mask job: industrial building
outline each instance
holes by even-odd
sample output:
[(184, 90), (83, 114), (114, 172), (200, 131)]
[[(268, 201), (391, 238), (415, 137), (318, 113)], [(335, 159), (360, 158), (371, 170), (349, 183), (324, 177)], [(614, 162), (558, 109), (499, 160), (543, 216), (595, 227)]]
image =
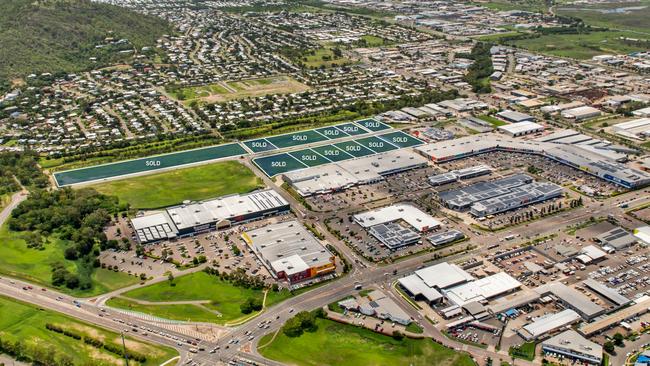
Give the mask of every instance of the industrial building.
[(387, 296), (382, 291), (374, 290), (359, 299), (355, 298), (349, 298), (338, 302), (338, 305), (346, 310), (355, 311), (368, 316), (372, 316), (400, 324), (407, 325), (412, 322), (411, 318), (397, 303)]
[(472, 215), (478, 217), (499, 213), (561, 196), (563, 191), (560, 186), (547, 182), (534, 182), (532, 177), (525, 174), (516, 174), (511, 176), (487, 182), (480, 182), (464, 187), (439, 193), (440, 200), (446, 207), (456, 210), (469, 210)]
[(542, 342), (542, 351), (550, 355), (560, 356), (573, 360), (598, 365), (602, 363), (603, 348), (599, 344), (589, 341), (573, 330), (568, 330)]
[(479, 165), (457, 170), (454, 170), (444, 173), (433, 175), (428, 178), (431, 185), (436, 186), (444, 185), (465, 179), (469, 179), (475, 177), (490, 174), (492, 170), (489, 166), (481, 164)]
[(578, 291), (563, 284), (558, 282), (554, 282), (538, 287), (532, 290), (538, 293), (540, 297), (550, 295), (566, 307), (571, 309), (578, 313), (582, 318), (588, 321), (593, 319), (601, 315), (605, 312), (604, 308), (592, 302), (589, 298)]
[(419, 232), (424, 232), (441, 227), (440, 222), (431, 216), (422, 211), (418, 208), (409, 204), (401, 203), (369, 211), (364, 212), (353, 216), (354, 221), (361, 226), (366, 229), (376, 225), (399, 221), (404, 221)]
[(524, 122), (504, 125), (498, 127), (498, 130), (508, 135), (515, 137), (538, 133), (544, 131), (544, 126), (534, 122), (530, 121), (526, 121)]
[(577, 121), (581, 121), (600, 116), (602, 112), (595, 108), (588, 106), (583, 106), (565, 110), (560, 113), (563, 118), (570, 119)]
[(471, 156), (497, 151), (540, 155), (560, 163), (583, 171), (599, 178), (626, 188), (638, 188), (650, 184), (650, 174), (634, 168), (630, 168), (605, 155), (597, 153), (596, 149), (581, 145), (568, 145), (539, 141), (521, 140), (497, 134), (483, 134), (479, 136), (473, 135), (447, 141), (441, 141), (414, 148), (418, 153), (437, 163), (442, 163)]
[(631, 138), (638, 140), (644, 140), (650, 136), (650, 118), (642, 118), (617, 124), (612, 126), (612, 130), (617, 134), (624, 137)]
[(199, 202), (195, 202), (167, 208), (165, 211), (148, 214), (131, 220), (138, 242), (142, 244), (171, 239), (190, 236), (211, 230), (227, 228), (233, 225), (259, 219), (273, 215), (289, 212), (290, 208), (289, 203), (278, 193), (271, 189), (240, 195), (236, 194)]
[(606, 286), (595, 280), (590, 278), (583, 281), (584, 285), (591, 290), (614, 304), (618, 307), (622, 307), (628, 305), (633, 301), (622, 295), (616, 290)]
[(329, 193), (344, 190), (353, 186), (373, 183), (383, 180), (387, 176), (414, 169), (427, 166), (427, 160), (414, 152), (404, 149), (343, 161), (336, 163), (332, 163), (285, 173), (282, 179), (290, 184), (301, 196), (306, 197), (317, 194)]
[(606, 330), (619, 325), (621, 322), (631, 318), (645, 314), (650, 310), (650, 297), (646, 296), (643, 296), (635, 300), (633, 305), (624, 308), (618, 311), (603, 317), (599, 318), (592, 322), (583, 324), (578, 330), (581, 334), (588, 337)]
[(445, 295), (450, 302), (461, 307), (468, 303), (475, 302), (483, 303), (492, 299), (515, 291), (521, 287), (521, 283), (505, 272), (499, 272), (499, 273), (460, 285), (443, 291), (443, 295)]
[(497, 114), (498, 117), (508, 122), (514, 123), (533, 122), (535, 121), (535, 117), (527, 114), (511, 110), (505, 110), (498, 113)]
[(578, 322), (582, 319), (574, 310), (566, 309), (560, 312), (546, 315), (539, 318), (517, 330), (517, 333), (523, 337), (526, 341), (534, 340), (543, 337), (548, 334)]
[(638, 239), (633, 235), (624, 229), (620, 227), (616, 227), (593, 238), (600, 243), (603, 247), (603, 249), (611, 248), (615, 250), (621, 250), (633, 245), (637, 243)]
[(521, 287), (521, 283), (503, 271), (499, 273), (479, 279), (475, 279), (468, 273), (456, 265), (444, 262), (418, 270), (413, 274), (398, 280), (399, 284), (406, 292), (417, 300), (426, 300), (429, 304), (440, 303), (445, 297), (453, 307), (459, 311), (465, 306), (472, 308), (477, 306), (467, 304), (482, 303), (515, 291)]
[(459, 285), (463, 284), (474, 279), (470, 274), (466, 272), (456, 265), (444, 262), (418, 270), (413, 274), (398, 280), (399, 284), (406, 292), (417, 300), (425, 300), (430, 304), (441, 302), (444, 296), (439, 291)]
[(384, 223), (373, 226), (369, 228), (368, 232), (388, 248), (392, 250), (417, 243), (420, 239), (420, 235), (412, 230), (395, 222), (388, 223)]
[(334, 255), (329, 252), (299, 221), (289, 221), (266, 226), (242, 233), (242, 238), (250, 247), (260, 260), (267, 268), (275, 279), (287, 279), (291, 284), (334, 272), (336, 268)]
[(465, 238), (465, 235), (460, 231), (453, 229), (452, 230), (444, 231), (427, 236), (427, 240), (435, 247), (450, 243)]

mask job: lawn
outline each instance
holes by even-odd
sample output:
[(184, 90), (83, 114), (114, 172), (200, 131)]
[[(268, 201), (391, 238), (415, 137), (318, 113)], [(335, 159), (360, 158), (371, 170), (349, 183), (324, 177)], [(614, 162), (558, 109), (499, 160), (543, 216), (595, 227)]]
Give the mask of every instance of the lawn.
[(370, 35), (364, 35), (360, 37), (360, 43), (361, 43), (366, 47), (377, 47), (388, 46), (393, 44), (395, 43), (391, 41), (378, 36)]
[(515, 358), (519, 358), (531, 361), (535, 358), (535, 354), (536, 342), (527, 342), (517, 347), (511, 347), (509, 351), (510, 355)]
[[(174, 279), (174, 287), (167, 281), (136, 289), (123, 294), (124, 298), (114, 298), (108, 301), (108, 305), (120, 308), (129, 309), (168, 319), (212, 322), (222, 324), (249, 316), (241, 312), (240, 305), (249, 298), (263, 299), (263, 291), (238, 287), (204, 272), (197, 272)], [(291, 296), (288, 291), (274, 292), (270, 291), (267, 296), (266, 307), (278, 303)], [(175, 301), (204, 301), (207, 303), (197, 304), (168, 304)], [(141, 300), (149, 302), (168, 302), (160, 305), (152, 304), (144, 305), (131, 300)]]
[[(67, 243), (55, 237), (50, 237), (43, 250), (31, 249), (27, 247), (21, 233), (11, 232), (5, 224), (0, 230), (0, 267), (0, 273), (29, 281), (42, 286), (51, 286), (51, 263), (62, 262), (70, 272), (76, 272), (76, 263), (65, 259), (63, 254)], [(93, 296), (136, 283), (140, 279), (120, 272), (114, 272), (104, 269), (96, 269), (92, 275), (93, 286), (89, 291), (77, 290), (71, 291), (64, 287), (58, 289), (76, 296)]]
[(299, 337), (291, 338), (282, 333), (278, 333), (275, 339), (269, 344), (273, 334), (265, 335), (260, 341), (258, 349), (263, 356), (284, 363), (301, 366), (322, 365), (352, 366), (369, 365), (377, 366), (384, 365), (410, 365), (463, 366), (475, 365), (469, 356), (444, 347), (428, 339), (408, 339), (396, 340), (391, 337), (379, 334), (363, 328), (342, 324), (330, 320), (316, 319), (318, 330), (312, 333), (307, 332)]
[[(122, 365), (123, 361), (118, 355), (101, 348), (95, 348), (85, 344), (83, 340), (78, 340), (50, 330), (46, 329), (45, 325), (49, 323), (84, 336), (100, 340), (105, 344), (110, 344), (121, 347), (122, 343), (119, 334), (72, 318), (56, 312), (45, 310), (41, 310), (28, 304), (4, 297), (0, 297), (0, 337), (4, 340), (21, 341), (25, 344), (43, 349), (51, 347), (59, 353), (70, 356), (76, 365), (83, 365), (98, 364), (100, 360), (107, 365)], [(154, 345), (127, 337), (126, 342), (127, 350), (145, 355), (148, 359), (143, 365), (159, 365), (178, 355), (174, 349), (166, 347)], [(133, 362), (133, 364), (140, 365), (140, 363)]]
[(260, 178), (256, 177), (252, 171), (238, 162), (232, 161), (226, 161), (217, 163), (175, 170), (151, 175), (135, 177), (98, 184), (91, 187), (104, 194), (117, 196), (123, 202), (127, 202), (133, 207), (140, 209), (158, 208), (178, 204), (186, 200), (201, 200), (236, 193), (244, 193), (262, 187), (262, 182)]
[(478, 118), (491, 124), (495, 127), (504, 126), (502, 125), (507, 125), (508, 123), (499, 119), (496, 118), (488, 115), (481, 115), (476, 118)]
[(480, 5), (494, 10), (499, 11), (520, 10), (534, 12), (547, 12), (547, 7), (544, 1), (536, 0), (491, 0), (486, 2), (480, 1), (475, 2), (476, 5)]

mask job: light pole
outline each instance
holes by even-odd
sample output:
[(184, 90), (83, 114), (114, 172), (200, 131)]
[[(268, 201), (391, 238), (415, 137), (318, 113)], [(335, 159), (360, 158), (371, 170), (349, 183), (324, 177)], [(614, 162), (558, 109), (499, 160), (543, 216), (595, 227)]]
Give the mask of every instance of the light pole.
[(127, 353), (125, 343), (124, 333), (122, 330), (121, 335), (123, 348), (123, 352), (126, 364), (126, 366), (129, 366), (128, 354)]

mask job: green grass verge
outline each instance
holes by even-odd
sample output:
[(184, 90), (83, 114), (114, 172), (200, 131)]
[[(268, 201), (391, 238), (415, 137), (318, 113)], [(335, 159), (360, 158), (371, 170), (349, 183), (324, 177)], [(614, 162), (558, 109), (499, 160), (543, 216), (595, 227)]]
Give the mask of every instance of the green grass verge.
[[(107, 344), (122, 346), (119, 334), (75, 319), (56, 312), (39, 309), (26, 303), (0, 296), (0, 336), (3, 340), (20, 341), (33, 347), (53, 347), (56, 351), (69, 356), (73, 359), (75, 365), (96, 365), (100, 363), (108, 365), (122, 365), (123, 361), (116, 355), (105, 350), (92, 347), (79, 340), (46, 329), (45, 325), (48, 323), (56, 325), (82, 335), (98, 339)], [(127, 350), (146, 355), (147, 360), (143, 365), (159, 365), (179, 354), (172, 348), (154, 345), (127, 337), (126, 342)]]
[(400, 340), (396, 340), (391, 337), (376, 333), (369, 330), (324, 319), (316, 319), (317, 329), (314, 333), (307, 332), (299, 337), (291, 338), (280, 332), (270, 344), (271, 335), (267, 335), (260, 340), (260, 345), (269, 344), (259, 349), (260, 353), (266, 357), (284, 363), (301, 366), (325, 365), (347, 366), (370, 365), (378, 366), (383, 365), (407, 365), (466, 366), (475, 365), (469, 356), (444, 347), (428, 339), (414, 339), (404, 338)]
[(252, 171), (237, 161), (226, 161), (217, 163), (176, 170), (150, 175), (131, 178), (93, 185), (96, 190), (104, 194), (116, 196), (123, 202), (127, 202), (133, 207), (141, 209), (164, 207), (180, 203), (185, 200), (201, 200), (236, 193), (245, 193), (263, 186), (260, 178), (256, 177)]
[[(211, 322), (221, 324), (233, 322), (250, 315), (241, 313), (240, 305), (249, 298), (257, 298), (261, 300), (264, 296), (263, 291), (239, 287), (204, 272), (197, 272), (176, 278), (172, 287), (168, 281), (158, 283), (130, 291), (123, 294), (124, 298), (112, 298), (106, 303), (110, 306), (137, 311), (155, 316), (174, 320)], [(266, 306), (272, 306), (292, 296), (287, 290), (278, 292), (269, 291), (266, 300)], [(133, 300), (141, 300), (151, 302), (199, 301), (208, 301), (204, 304), (140, 304)]]
[(424, 331), (424, 329), (416, 323), (414, 321), (407, 326), (405, 328), (406, 331), (417, 334), (422, 334)]
[[(28, 249), (21, 233), (10, 231), (5, 224), (0, 230), (0, 273), (28, 281), (43, 286), (51, 287), (51, 263), (61, 262), (71, 273), (76, 273), (76, 262), (64, 259), (64, 251), (67, 246), (65, 242), (53, 236), (48, 238), (48, 243), (44, 245), (44, 250)], [(89, 290), (77, 290), (71, 291), (64, 287), (57, 289), (76, 296), (93, 296), (137, 283), (140, 279), (121, 272), (115, 272), (104, 269), (96, 269), (92, 275), (93, 287)]]

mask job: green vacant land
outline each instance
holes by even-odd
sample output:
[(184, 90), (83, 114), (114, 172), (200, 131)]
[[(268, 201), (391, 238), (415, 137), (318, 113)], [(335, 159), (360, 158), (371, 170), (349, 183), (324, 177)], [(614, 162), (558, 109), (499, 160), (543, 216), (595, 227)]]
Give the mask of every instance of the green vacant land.
[(271, 94), (282, 94), (303, 92), (309, 89), (308, 86), (291, 77), (285, 76), (278, 76), (276, 77), (225, 82), (199, 86), (180, 87), (176, 85), (170, 85), (166, 87), (166, 91), (174, 98), (185, 101), (198, 100), (209, 102), (221, 102), (229, 100), (234, 100)]
[(639, 35), (631, 32), (607, 31), (596, 31), (591, 33), (579, 34), (557, 34), (543, 35), (537, 38), (518, 40), (507, 43), (509, 44), (535, 52), (557, 56), (579, 59), (588, 59), (597, 55), (610, 53), (619, 54), (629, 53), (642, 50), (644, 48), (625, 43), (618, 38), (623, 37), (639, 37)]
[(351, 60), (345, 57), (338, 57), (335, 55), (332, 47), (324, 47), (313, 51), (305, 53), (302, 59), (303, 64), (310, 68), (330, 67), (344, 65), (351, 63)]
[[(239, 320), (248, 316), (241, 312), (240, 305), (250, 298), (263, 299), (265, 293), (261, 290), (254, 290), (236, 286), (215, 276), (202, 272), (197, 272), (174, 279), (173, 285), (166, 281), (130, 291), (124, 294), (123, 297), (110, 299), (107, 304), (114, 307), (133, 310), (159, 317), (175, 320), (211, 322), (222, 324)], [(288, 291), (274, 292), (269, 290), (266, 300), (267, 307), (282, 301), (292, 295)], [(174, 302), (197, 302), (191, 303), (174, 304)], [(154, 304), (157, 302), (165, 302), (161, 304)], [(140, 300), (148, 303), (137, 302)]]
[[(119, 334), (77, 320), (59, 313), (40, 309), (18, 301), (4, 297), (0, 297), (0, 337), (3, 342), (9, 341), (13, 342), (20, 341), (23, 346), (22, 355), (33, 356), (32, 352), (36, 350), (42, 355), (50, 348), (56, 353), (55, 360), (59, 361), (63, 357), (67, 357), (76, 365), (124, 365), (121, 356), (103, 347), (90, 346), (82, 339), (78, 339), (47, 329), (46, 324), (53, 325), (82, 337), (100, 341), (105, 345), (114, 346), (121, 350), (122, 343)], [(177, 352), (173, 349), (167, 347), (157, 346), (130, 338), (126, 338), (126, 346), (128, 351), (146, 356), (146, 363), (131, 362), (137, 365), (159, 365), (176, 356)]]
[(650, 0), (643, 0), (638, 2), (616, 2), (588, 5), (579, 5), (575, 4), (558, 6), (557, 12), (559, 15), (575, 17), (582, 19), (585, 23), (597, 26), (604, 27), (614, 30), (625, 30), (639, 32), (634, 38), (650, 39), (650, 22), (648, 22), (650, 15)]
[[(72, 274), (77, 272), (77, 262), (64, 259), (64, 251), (67, 246), (65, 242), (53, 236), (47, 238), (48, 243), (44, 245), (42, 250), (28, 248), (22, 233), (10, 231), (6, 225), (0, 228), (0, 266), (0, 273), (29, 281), (44, 286), (51, 286), (51, 263), (61, 262)], [(91, 290), (68, 290), (64, 285), (57, 290), (70, 293), (76, 296), (93, 296), (133, 284), (137, 283), (139, 279), (121, 272), (114, 272), (106, 269), (96, 268), (92, 274), (93, 286)]]
[(534, 12), (546, 12), (548, 9), (547, 3), (545, 1), (537, 0), (490, 0), (486, 2), (482, 1), (476, 1), (474, 4), (479, 5), (495, 10), (499, 11), (520, 10)]
[(107, 195), (116, 196), (123, 202), (127, 202), (133, 207), (140, 209), (158, 208), (178, 204), (185, 200), (199, 200), (231, 194), (248, 192), (263, 186), (260, 178), (256, 177), (252, 171), (237, 161), (226, 161), (217, 163), (170, 171), (156, 174), (113, 181), (92, 186), (96, 190)]
[(281, 332), (271, 341), (273, 334), (266, 335), (259, 342), (259, 350), (262, 355), (268, 358), (289, 364), (302, 366), (323, 365), (350, 366), (371, 365), (375, 366), (386, 365), (405, 365), (470, 366), (475, 364), (468, 355), (454, 351), (438, 344), (429, 339), (421, 339), (417, 340), (406, 338), (399, 340), (366, 329), (318, 318), (316, 322), (318, 329), (314, 332), (305, 332), (301, 336), (293, 338), (287, 336)]

